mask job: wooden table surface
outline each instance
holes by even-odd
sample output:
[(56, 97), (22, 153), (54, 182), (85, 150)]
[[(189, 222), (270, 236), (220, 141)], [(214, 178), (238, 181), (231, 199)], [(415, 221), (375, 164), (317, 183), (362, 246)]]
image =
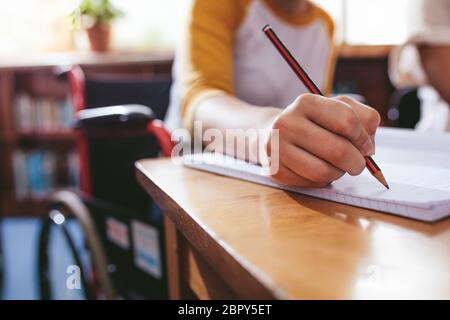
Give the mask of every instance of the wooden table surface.
[(234, 291), (244, 298), (315, 299), (380, 299), (440, 298), (450, 299), (450, 219), (430, 224), (290, 193), (259, 185), (186, 168), (169, 160), (142, 160), (137, 163), (137, 177), (146, 190), (163, 208), (177, 228)]

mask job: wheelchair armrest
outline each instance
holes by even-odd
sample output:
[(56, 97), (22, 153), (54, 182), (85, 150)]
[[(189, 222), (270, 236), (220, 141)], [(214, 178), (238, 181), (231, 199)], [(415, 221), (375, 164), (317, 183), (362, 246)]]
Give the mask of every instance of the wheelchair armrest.
[(74, 128), (102, 128), (122, 124), (134, 124), (132, 125), (146, 124), (156, 118), (151, 108), (145, 106), (143, 105), (131, 104), (129, 105), (125, 105), (111, 106), (87, 109), (83, 109), (75, 114), (75, 121)]

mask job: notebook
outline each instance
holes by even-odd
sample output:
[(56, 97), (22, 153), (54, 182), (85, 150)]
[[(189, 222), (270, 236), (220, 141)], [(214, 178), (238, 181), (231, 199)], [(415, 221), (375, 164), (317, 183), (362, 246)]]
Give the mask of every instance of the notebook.
[(380, 166), (390, 186), (390, 190), (385, 189), (366, 169), (360, 176), (354, 177), (346, 175), (325, 188), (316, 189), (310, 188), (291, 188), (276, 183), (270, 179), (262, 167), (219, 154), (208, 153), (187, 155), (183, 156), (182, 161), (185, 166), (239, 179), (245, 180), (305, 195), (351, 205), (430, 222), (440, 220), (450, 215), (450, 134), (420, 134), (411, 130), (380, 128), (376, 138), (376, 154), (373, 158)]

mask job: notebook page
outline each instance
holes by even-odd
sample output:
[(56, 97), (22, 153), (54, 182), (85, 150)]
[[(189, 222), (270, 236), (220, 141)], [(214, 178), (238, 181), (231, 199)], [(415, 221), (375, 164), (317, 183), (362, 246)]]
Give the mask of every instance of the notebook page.
[[(214, 172), (220, 174), (277, 187), (296, 192), (321, 198), (326, 194), (328, 199), (332, 194), (336, 194), (336, 201), (361, 206), (364, 200), (372, 200), (421, 208), (430, 208), (434, 206), (450, 203), (450, 169), (442, 168), (437, 169), (424, 166), (407, 166), (383, 161), (383, 157), (378, 157), (383, 165), (383, 170), (391, 188), (388, 190), (366, 171), (356, 177), (346, 175), (328, 187), (320, 189), (312, 188), (294, 188), (278, 185), (269, 178), (261, 167), (219, 154), (200, 154), (196, 155), (185, 156), (183, 160), (185, 165)], [(417, 173), (412, 176), (411, 172)]]
[[(450, 149), (450, 135), (418, 135), (412, 131), (393, 129), (381, 129), (377, 139), (377, 153), (374, 159), (380, 166), (391, 188), (387, 190), (373, 177), (365, 170), (359, 177), (353, 177), (346, 175), (328, 187), (320, 189), (298, 188), (292, 188), (278, 185), (269, 178), (261, 167), (221, 155), (192, 155), (183, 157), (185, 165), (237, 178), (251, 181), (311, 196), (357, 206), (403, 215), (425, 220), (433, 220), (450, 214)], [(416, 149), (416, 142), (424, 147)], [(435, 215), (430, 217), (430, 212)]]
[(425, 152), (439, 152), (450, 153), (450, 133), (435, 133), (431, 132), (423, 133), (419, 133), (413, 130), (407, 129), (384, 128), (380, 128), (377, 130), (376, 141), (376, 145), (384, 147), (392, 147), (400, 150), (404, 149), (415, 150)]
[[(345, 176), (325, 189), (333, 190), (335, 193), (347, 196), (348, 202), (351, 197), (355, 198), (350, 204), (359, 204), (358, 201), (366, 199), (423, 208), (431, 208), (434, 206), (450, 203), (450, 193), (449, 180), (443, 182), (440, 177), (448, 177), (450, 180), (450, 170), (434, 170), (428, 167), (412, 166), (405, 167), (397, 164), (387, 164), (383, 162), (383, 171), (389, 182), (390, 190), (386, 189), (380, 184), (370, 174), (365, 172), (357, 177)], [(312, 195), (317, 192), (320, 196), (320, 189), (315, 189), (307, 193)], [(411, 172), (420, 172), (420, 177), (416, 176), (411, 176)]]

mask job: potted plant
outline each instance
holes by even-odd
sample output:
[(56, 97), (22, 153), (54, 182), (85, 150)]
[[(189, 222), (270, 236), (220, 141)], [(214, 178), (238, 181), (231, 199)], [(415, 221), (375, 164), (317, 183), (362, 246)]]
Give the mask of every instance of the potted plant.
[(92, 51), (105, 51), (109, 50), (111, 37), (111, 24), (113, 20), (122, 15), (122, 12), (113, 6), (110, 0), (82, 0), (78, 7), (71, 13), (72, 21), (76, 29), (86, 29)]

